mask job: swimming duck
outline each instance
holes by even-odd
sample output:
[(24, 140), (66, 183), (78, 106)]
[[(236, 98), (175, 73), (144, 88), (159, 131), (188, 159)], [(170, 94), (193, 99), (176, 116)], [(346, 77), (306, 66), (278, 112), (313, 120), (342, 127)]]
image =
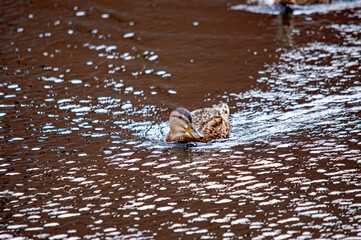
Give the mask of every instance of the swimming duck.
[(195, 141), (193, 142), (207, 142), (214, 139), (221, 138), (227, 138), (230, 134), (230, 128), (229, 115), (230, 113), (228, 105), (226, 103), (222, 103), (212, 108), (208, 108), (198, 109), (191, 112), (184, 108), (180, 107), (175, 109), (170, 115), (169, 122), (170, 130), (167, 136), (166, 141), (170, 142), (172, 141), (185, 142)]
[(278, 4), (282, 4), (299, 5), (304, 5), (321, 4), (327, 4), (332, 2), (332, 0), (276, 0), (275, 3)]
[(281, 11), (281, 14), (285, 14), (287, 15), (293, 13), (295, 7), (296, 9), (297, 7), (298, 6), (306, 5), (321, 4), (328, 4), (332, 3), (333, 0), (275, 0), (275, 4), (279, 6)]

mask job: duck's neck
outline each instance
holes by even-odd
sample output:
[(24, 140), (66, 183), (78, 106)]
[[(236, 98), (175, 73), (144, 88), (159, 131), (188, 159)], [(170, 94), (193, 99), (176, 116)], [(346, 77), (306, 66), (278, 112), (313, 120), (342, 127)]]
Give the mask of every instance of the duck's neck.
[(181, 134), (175, 135), (170, 133), (172, 132), (169, 132), (166, 139), (167, 142), (177, 141), (178, 142), (186, 142), (195, 141), (196, 143), (197, 139), (194, 138), (188, 134)]

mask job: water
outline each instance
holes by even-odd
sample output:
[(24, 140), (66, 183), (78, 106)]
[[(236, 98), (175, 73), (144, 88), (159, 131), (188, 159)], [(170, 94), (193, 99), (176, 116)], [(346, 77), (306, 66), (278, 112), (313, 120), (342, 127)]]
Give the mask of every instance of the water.
[[(312, 4), (300, 5), (290, 5), (290, 7), (293, 11), (293, 15), (299, 15), (320, 14), (329, 14), (334, 11), (341, 11), (356, 8), (360, 8), (361, 4), (361, 1), (357, 0), (339, 1), (341, 0), (334, 0), (327, 4), (316, 4), (310, 5)], [(278, 15), (283, 11), (282, 7), (274, 4), (276, 2), (273, 0), (247, 0), (246, 3), (237, 4), (230, 7), (233, 10), (242, 10), (257, 13), (265, 14)]]
[[(361, 208), (360, 137), (361, 133), (360, 28), (361, 9), (356, 5), (334, 11), (334, 4), (326, 11), (283, 16), (267, 12), (263, 14), (233, 9), (240, 5), (221, 2), (182, 3), (162, 2), (150, 4), (141, 3), (77, 2), (22, 3), (9, 1), (0, 3), (2, 15), (0, 105), (0, 238), (36, 239), (163, 239), (290, 239), (361, 239)], [(229, 139), (187, 145), (164, 142), (168, 127), (168, 116), (175, 107), (181, 106), (193, 109), (215, 105), (226, 101), (231, 109), (232, 134)]]

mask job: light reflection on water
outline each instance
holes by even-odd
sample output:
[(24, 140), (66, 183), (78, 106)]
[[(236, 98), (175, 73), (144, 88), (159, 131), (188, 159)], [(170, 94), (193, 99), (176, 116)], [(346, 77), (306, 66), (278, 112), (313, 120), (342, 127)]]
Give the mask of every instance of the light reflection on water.
[[(361, 5), (361, 1), (357, 0), (345, 1), (341, 1), (337, 0), (335, 1), (329, 1), (332, 3), (326, 4), (310, 4), (294, 6), (290, 6), (293, 10), (293, 15), (300, 15), (321, 14), (328, 14), (334, 11), (340, 11), (348, 9), (359, 8)], [(277, 15), (281, 12), (281, 8), (274, 4), (275, 0), (248, 0), (246, 4), (238, 4), (230, 7), (231, 10), (242, 10), (262, 14), (268, 14)]]
[[(152, 95), (177, 94), (170, 84), (167, 88), (158, 88), (151, 84), (143, 88), (133, 85), (123, 77), (115, 77), (118, 72), (128, 73), (134, 78), (147, 75), (161, 79), (173, 77), (166, 70), (150, 67), (129, 70), (129, 66), (118, 62), (138, 61), (155, 62), (162, 58), (161, 54), (148, 50), (141, 51), (132, 49), (122, 52), (117, 45), (103, 43), (98, 45), (87, 42), (82, 45), (86, 50), (96, 51), (97, 56), (81, 63), (82, 67), (101, 68), (105, 66), (110, 77), (81, 78), (72, 75), (73, 69), (47, 66), (36, 81), (40, 88), (28, 96), (29, 85), (13, 80), (1, 83), (0, 127), (2, 151), (0, 162), (1, 185), (0, 192), (0, 239), (22, 236), (45, 239), (116, 238), (157, 238), (161, 236), (208, 239), (231, 238), (259, 239), (272, 238), (278, 239), (297, 238), (301, 239), (322, 238), (344, 239), (349, 236), (361, 236), (360, 200), (361, 196), (360, 171), (361, 156), (360, 151), (361, 120), (359, 115), (361, 102), (359, 26), (331, 24), (325, 27), (344, 39), (343, 45), (314, 42), (281, 53), (278, 61), (259, 70), (258, 86), (246, 92), (231, 92), (218, 95), (206, 95), (212, 105), (224, 100), (231, 105), (232, 134), (230, 138), (207, 143), (183, 145), (166, 143), (164, 139), (168, 131), (167, 114), (171, 109), (160, 100), (152, 104), (146, 101)], [(130, 31), (122, 35), (123, 40), (134, 40), (138, 35)], [(88, 12), (73, 8), (76, 17), (84, 17)], [(110, 19), (110, 14), (101, 14), (102, 19)], [(96, 31), (92, 31), (101, 40), (104, 36)], [(103, 63), (104, 58), (114, 63)], [(88, 94), (87, 89), (98, 89)], [(51, 38), (51, 33), (43, 36)]]
[[(287, 52), (280, 56), (280, 62), (275, 66), (271, 66), (262, 72), (264, 76), (258, 79), (259, 83), (268, 85), (269, 90), (265, 91), (255, 89), (245, 93), (230, 93), (227, 97), (228, 101), (236, 102), (234, 109), (245, 109), (231, 114), (232, 132), (230, 139), (225, 142), (203, 145), (217, 148), (230, 147), (247, 144), (257, 141), (268, 143), (275, 137), (281, 137), (281, 144), (289, 146), (297, 143), (289, 143), (289, 139), (299, 141), (299, 139), (292, 139), (291, 135), (301, 135), (303, 131), (313, 138), (323, 137), (327, 135), (339, 139), (346, 135), (352, 137), (350, 141), (361, 144), (358, 140), (360, 134), (361, 122), (358, 115), (361, 109), (361, 83), (358, 79), (359, 63), (361, 49), (358, 45), (349, 47), (316, 43), (308, 46)], [(138, 130), (140, 136), (154, 140), (162, 141), (169, 129), (166, 122), (159, 124), (147, 121), (141, 128), (130, 125), (132, 129)], [(322, 59), (327, 57), (338, 61), (331, 61), (330, 65), (324, 66)], [(331, 84), (336, 86), (326, 87)]]

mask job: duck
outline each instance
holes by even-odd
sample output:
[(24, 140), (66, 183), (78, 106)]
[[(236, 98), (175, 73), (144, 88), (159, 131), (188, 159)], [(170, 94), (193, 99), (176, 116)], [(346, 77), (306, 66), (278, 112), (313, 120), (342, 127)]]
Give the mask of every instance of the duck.
[(331, 4), (333, 0), (275, 0), (275, 5), (280, 7), (281, 14), (288, 17), (289, 15), (293, 13), (294, 9), (298, 7), (296, 6), (301, 6), (319, 4)]
[(198, 109), (191, 112), (185, 108), (179, 107), (172, 111), (169, 118), (169, 123), (170, 129), (165, 141), (169, 142), (201, 142), (205, 143), (212, 140), (221, 138), (225, 138), (229, 137), (231, 132), (231, 128), (229, 119), (230, 111), (228, 105), (225, 103), (220, 103), (214, 107)]
[(277, 4), (286, 5), (286, 4), (293, 5), (304, 5), (321, 4), (327, 4), (332, 3), (332, 0), (275, 0), (276, 5)]

